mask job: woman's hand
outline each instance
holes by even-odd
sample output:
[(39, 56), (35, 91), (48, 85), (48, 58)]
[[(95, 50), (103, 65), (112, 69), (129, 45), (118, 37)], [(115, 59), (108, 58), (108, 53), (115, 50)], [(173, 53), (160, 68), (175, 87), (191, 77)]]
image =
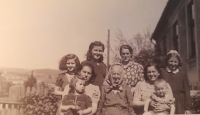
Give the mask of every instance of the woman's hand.
[(165, 111), (170, 109), (170, 107), (168, 105), (164, 104), (157, 104), (157, 106), (155, 108), (156, 111), (159, 112)]
[(77, 113), (80, 115), (83, 115), (83, 111), (81, 110), (80, 109)]
[(156, 108), (158, 104), (156, 102), (152, 101), (150, 102), (150, 106), (154, 107), (155, 108)]
[(82, 108), (76, 105), (74, 109), (78, 111)]
[(192, 114), (190, 110), (185, 110), (185, 114)]

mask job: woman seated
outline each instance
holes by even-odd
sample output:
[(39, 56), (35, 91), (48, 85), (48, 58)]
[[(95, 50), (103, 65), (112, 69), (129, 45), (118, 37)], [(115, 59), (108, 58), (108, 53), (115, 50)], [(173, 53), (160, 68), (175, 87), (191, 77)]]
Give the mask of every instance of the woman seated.
[[(148, 64), (144, 69), (144, 72), (145, 82), (139, 82), (136, 87), (134, 94), (133, 102), (133, 106), (136, 114), (140, 115), (144, 113), (144, 107), (146, 99), (147, 99), (155, 92), (155, 88), (154, 84), (156, 80), (160, 78), (160, 72), (159, 68), (156, 64), (152, 63)], [(156, 104), (156, 106), (155, 110), (159, 112), (159, 111), (163, 111), (171, 109), (168, 107), (170, 106), (165, 105), (161, 105), (157, 103), (154, 103), (153, 103), (154, 105), (151, 106), (155, 106), (155, 104)], [(173, 96), (170, 85), (167, 82), (167, 86), (166, 90), (170, 93), (169, 94), (172, 98)]]

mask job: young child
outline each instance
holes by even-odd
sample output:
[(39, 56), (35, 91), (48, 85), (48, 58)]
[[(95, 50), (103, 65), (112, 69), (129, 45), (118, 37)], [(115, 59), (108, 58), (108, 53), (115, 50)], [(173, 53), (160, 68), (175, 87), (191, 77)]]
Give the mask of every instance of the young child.
[(99, 41), (95, 41), (93, 42), (89, 45), (89, 49), (87, 53), (87, 60), (82, 62), (83, 63), (89, 63), (87, 62), (91, 63), (94, 68), (96, 76), (96, 78), (92, 84), (101, 87), (105, 78), (106, 74), (106, 66), (104, 62), (103, 61), (103, 54), (105, 47), (103, 43)]
[(58, 75), (56, 82), (57, 87), (55, 91), (57, 91), (58, 95), (60, 90), (62, 92), (67, 84), (69, 84), (69, 83), (73, 77), (73, 76), (77, 74), (77, 68), (80, 64), (80, 62), (78, 58), (75, 54), (69, 54), (65, 55), (65, 56), (61, 58), (59, 65), (59, 70), (63, 71), (62, 72), (62, 73)]
[[(165, 80), (161, 79), (157, 79), (154, 84), (155, 86), (155, 91), (154, 95), (153, 93), (151, 97), (146, 100), (144, 107), (144, 112), (146, 112), (142, 115), (168, 115), (169, 113), (169, 111), (165, 111), (159, 112), (156, 111), (155, 108), (152, 107), (149, 109), (149, 103), (152, 101), (156, 102), (154, 103), (164, 104), (168, 104), (166, 105), (170, 106), (170, 115), (174, 115), (175, 111), (175, 107), (174, 103), (175, 99), (170, 95), (168, 93), (166, 89), (167, 89), (167, 84)], [(151, 110), (149, 111), (147, 110)]]
[(86, 81), (80, 78), (81, 77), (77, 75), (73, 77), (69, 85), (71, 89), (70, 88), (70, 93), (67, 95), (65, 95), (62, 101), (62, 105), (60, 107), (62, 113), (64, 113), (64, 115), (81, 115), (89, 113), (92, 111), (92, 102), (90, 97), (85, 94), (84, 93), (85, 89), (85, 85)]
[(123, 69), (121, 65), (119, 64), (115, 64), (110, 67), (108, 78), (110, 82), (109, 85), (102, 86), (101, 96), (98, 109), (97, 115), (131, 115), (135, 114), (132, 107), (132, 96), (131, 89), (128, 85), (124, 84), (122, 84), (123, 80)]

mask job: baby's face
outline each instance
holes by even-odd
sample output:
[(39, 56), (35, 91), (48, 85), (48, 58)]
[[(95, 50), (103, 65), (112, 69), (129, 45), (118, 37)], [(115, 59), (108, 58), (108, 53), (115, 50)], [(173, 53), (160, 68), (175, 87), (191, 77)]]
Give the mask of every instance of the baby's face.
[(119, 84), (122, 76), (122, 71), (120, 66), (114, 66), (112, 69), (111, 76), (112, 84)]
[(167, 86), (166, 88), (166, 83), (157, 83), (159, 84), (155, 84), (155, 89), (156, 95), (160, 97), (164, 97), (166, 92)]

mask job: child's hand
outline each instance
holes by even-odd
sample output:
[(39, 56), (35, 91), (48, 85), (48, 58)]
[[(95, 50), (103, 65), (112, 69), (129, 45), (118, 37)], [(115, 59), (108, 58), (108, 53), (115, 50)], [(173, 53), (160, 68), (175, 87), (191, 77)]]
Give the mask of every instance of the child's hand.
[(75, 107), (75, 111), (76, 110), (78, 111), (82, 108), (76, 105)]
[(73, 105), (70, 105), (72, 106), (69, 108), (74, 109), (77, 108)]
[(79, 115), (83, 115), (83, 111), (81, 110), (79, 110), (78, 113)]

